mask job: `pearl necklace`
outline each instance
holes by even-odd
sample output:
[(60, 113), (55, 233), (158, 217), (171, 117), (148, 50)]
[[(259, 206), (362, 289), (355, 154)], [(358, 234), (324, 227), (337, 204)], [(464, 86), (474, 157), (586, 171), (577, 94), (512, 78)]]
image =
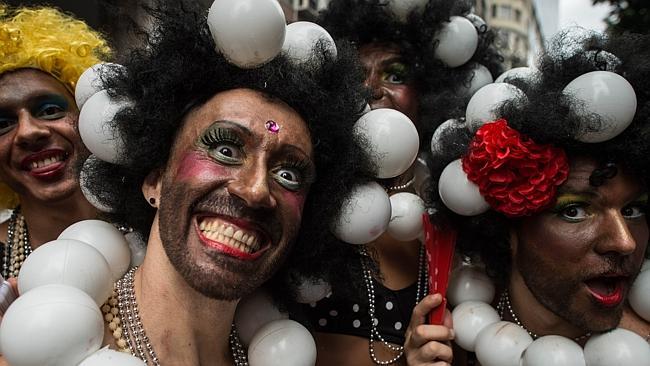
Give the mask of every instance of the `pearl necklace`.
[[(369, 350), (370, 356), (373, 362), (378, 365), (389, 365), (394, 363), (404, 355), (404, 350), (403, 346), (396, 346), (388, 342), (382, 337), (377, 328), (378, 321), (375, 317), (375, 294), (372, 273), (366, 261), (369, 255), (364, 245), (359, 251), (362, 256), (361, 263), (368, 296), (368, 301), (369, 307), (368, 312), (370, 320), (370, 327)], [(418, 304), (421, 298), (421, 293), (427, 293), (426, 272), (425, 252), (424, 245), (421, 245), (419, 253), (418, 274), (416, 296), (415, 305)], [(375, 344), (378, 340), (384, 347), (397, 354), (388, 360), (379, 360), (376, 355)]]
[(8, 223), (7, 242), (4, 248), (2, 267), (2, 274), (3, 278), (17, 277), (24, 261), (28, 255), (32, 252), (27, 226), (24, 219), (24, 216), (20, 214), (20, 209), (18, 206), (12, 213)]
[[(109, 299), (102, 307), (104, 317), (120, 351), (128, 353), (143, 360), (146, 365), (160, 366), (160, 362), (146, 333), (140, 318), (134, 290), (134, 274), (138, 267), (134, 267), (115, 283), (115, 289)], [(239, 339), (237, 332), (233, 323), (229, 339), (232, 355), (236, 366), (248, 366), (247, 355), (245, 350)]]
[[(509, 293), (507, 289), (502, 292), (502, 293), (499, 299), (496, 309), (499, 315), (502, 320), (504, 319), (504, 314), (506, 307), (510, 316), (517, 325), (523, 329), (530, 335), (533, 340), (538, 339), (540, 336), (526, 328), (519, 319), (513, 309), (509, 297)], [(574, 341), (579, 342), (584, 340), (590, 337), (591, 333), (589, 332), (581, 336), (573, 338)]]
[(405, 189), (409, 187), (414, 183), (415, 177), (414, 177), (405, 183), (401, 185), (397, 185), (388, 187), (385, 188), (386, 192), (391, 193), (391, 192), (400, 191)]

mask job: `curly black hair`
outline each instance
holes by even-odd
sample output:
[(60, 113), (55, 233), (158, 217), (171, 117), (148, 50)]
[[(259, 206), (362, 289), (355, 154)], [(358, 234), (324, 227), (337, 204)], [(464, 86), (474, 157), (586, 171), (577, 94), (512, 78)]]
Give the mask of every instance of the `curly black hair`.
[[(508, 81), (521, 89), (527, 98), (507, 101), (497, 109), (497, 115), (507, 120), (509, 126), (539, 143), (552, 144), (563, 149), (569, 157), (586, 156), (593, 158), (604, 167), (613, 162), (626, 167), (647, 187), (650, 179), (650, 36), (634, 34), (618, 36), (607, 36), (575, 27), (561, 33), (551, 43), (538, 62), (538, 73), (532, 78), (511, 77)], [(480, 215), (469, 217), (459, 216), (447, 209), (438, 197), (437, 180), (445, 166), (466, 153), (472, 136), (466, 128), (448, 129), (442, 134), (440, 152), (434, 159), (432, 195), (436, 197), (438, 214), (449, 219), (457, 226), (459, 249), (465, 255), (482, 258), (489, 273), (501, 286), (507, 282), (511, 267), (509, 229), (519, 221), (492, 210)], [(575, 98), (562, 92), (564, 87), (574, 79), (583, 74), (597, 70), (611, 71), (623, 76), (634, 88), (637, 99), (637, 109), (633, 122), (624, 132), (610, 140), (598, 143), (584, 143), (577, 140), (576, 136), (605, 122), (592, 115), (586, 117)]]
[(428, 0), (422, 12), (413, 11), (409, 14), (406, 23), (402, 21), (388, 9), (386, 0), (332, 0), (327, 9), (320, 14), (318, 21), (335, 39), (340, 38), (350, 40), (358, 47), (369, 43), (394, 44), (400, 48), (404, 60), (411, 70), (411, 79), (415, 81), (419, 96), (418, 124), (420, 128), (421, 150), (427, 149), (432, 135), (437, 126), (449, 118), (457, 116), (464, 109), (469, 97), (458, 91), (460, 85), (469, 86), (474, 74), (473, 68), (476, 63), (486, 66), (494, 78), (501, 73), (503, 60), (494, 45), (495, 33), (485, 27), (479, 28), (479, 44), (471, 60), (465, 64), (455, 68), (449, 68), (434, 56), (437, 45), (436, 35), (453, 16), (464, 16), (470, 13), (471, 3), (465, 0)]
[(87, 185), (96, 198), (113, 209), (107, 215), (111, 220), (128, 225), (147, 236), (155, 213), (142, 196), (141, 187), (146, 176), (151, 172), (166, 165), (175, 136), (189, 111), (200, 106), (220, 92), (237, 88), (253, 89), (283, 101), (297, 111), (308, 124), (313, 144), (317, 179), (312, 185), (304, 209), (301, 230), (289, 257), (271, 284), (278, 299), (290, 298), (299, 277), (319, 277), (334, 281), (345, 258), (353, 248), (339, 241), (331, 234), (330, 228), (351, 188), (372, 178), (375, 169), (367, 158), (365, 145), (353, 133), (353, 124), (361, 114), (365, 93), (362, 84), (363, 76), (350, 47), (342, 42), (338, 44), (338, 56), (334, 57), (321, 43), (315, 47), (316, 57), (309, 62), (297, 64), (281, 54), (269, 63), (254, 69), (242, 69), (232, 65), (216, 50), (206, 22), (206, 15), (193, 1), (167, 2), (146, 9), (154, 21), (154, 26), (144, 41), (144, 47), (134, 50), (125, 60), (123, 69), (112, 69), (102, 75), (104, 86), (113, 98), (131, 101), (132, 105), (116, 115), (112, 124), (124, 142), (126, 163), (121, 165), (100, 162), (86, 166)]

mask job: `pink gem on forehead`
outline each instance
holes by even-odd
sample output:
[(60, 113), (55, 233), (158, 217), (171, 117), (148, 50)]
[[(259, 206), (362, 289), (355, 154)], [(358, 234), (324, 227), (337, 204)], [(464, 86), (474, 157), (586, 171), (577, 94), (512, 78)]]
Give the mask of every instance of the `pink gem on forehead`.
[(280, 130), (280, 128), (279, 124), (272, 120), (270, 120), (265, 123), (266, 129), (271, 133), (277, 134)]

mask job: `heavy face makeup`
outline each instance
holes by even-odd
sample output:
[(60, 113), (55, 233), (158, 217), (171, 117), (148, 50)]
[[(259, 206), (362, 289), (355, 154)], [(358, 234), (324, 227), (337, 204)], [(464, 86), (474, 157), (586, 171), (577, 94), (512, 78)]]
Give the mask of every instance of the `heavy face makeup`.
[(50, 202), (67, 198), (79, 188), (74, 170), (78, 160), (86, 157), (88, 153), (82, 144), (77, 129), (78, 111), (73, 98), (63, 84), (50, 75), (35, 69), (22, 69), (0, 75), (0, 163), (0, 181), (4, 181), (24, 199), (33, 199), (43, 202)]
[[(220, 93), (188, 114), (174, 144), (168, 165), (162, 176), (159, 217), (160, 236), (167, 255), (176, 269), (194, 289), (209, 297), (225, 300), (237, 299), (251, 292), (271, 277), (285, 258), (298, 231), (303, 206), (314, 172), (310, 134), (305, 122), (297, 112), (282, 102), (248, 89), (237, 89)], [(267, 121), (275, 121), (282, 129), (276, 133), (271, 133), (266, 126)]]
[(407, 63), (403, 59), (399, 48), (396, 44), (384, 43), (369, 43), (360, 47), (359, 51), (360, 59), (366, 73), (366, 79), (365, 83), (371, 90), (372, 96), (369, 102), (371, 109), (386, 108), (396, 109), (409, 117), (417, 126), (418, 116), (418, 97), (416, 87)]
[(519, 272), (528, 288), (538, 302), (570, 324), (586, 332), (602, 332), (616, 327), (620, 320), (628, 291), (640, 268), (649, 239), (648, 222), (645, 216), (648, 202), (647, 191), (635, 177), (619, 166), (617, 175), (597, 187), (589, 185), (589, 177), (598, 166), (592, 159), (579, 158), (572, 161), (568, 180), (560, 187), (555, 208), (532, 217), (523, 219), (516, 230), (516, 242), (513, 246), (513, 271)]

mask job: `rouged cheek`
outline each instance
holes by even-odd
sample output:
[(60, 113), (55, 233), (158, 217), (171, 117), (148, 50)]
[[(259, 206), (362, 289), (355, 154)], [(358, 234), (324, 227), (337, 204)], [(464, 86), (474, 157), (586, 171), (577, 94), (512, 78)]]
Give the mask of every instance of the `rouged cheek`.
[(288, 191), (281, 192), (281, 198), (284, 202), (284, 206), (287, 207), (290, 212), (290, 215), (298, 220), (301, 220), (305, 201), (306, 201), (306, 193), (300, 193)]
[(194, 182), (209, 182), (222, 179), (229, 173), (227, 168), (207, 158), (198, 152), (194, 151), (190, 151), (183, 154), (174, 178), (174, 180), (185, 182), (193, 181)]

